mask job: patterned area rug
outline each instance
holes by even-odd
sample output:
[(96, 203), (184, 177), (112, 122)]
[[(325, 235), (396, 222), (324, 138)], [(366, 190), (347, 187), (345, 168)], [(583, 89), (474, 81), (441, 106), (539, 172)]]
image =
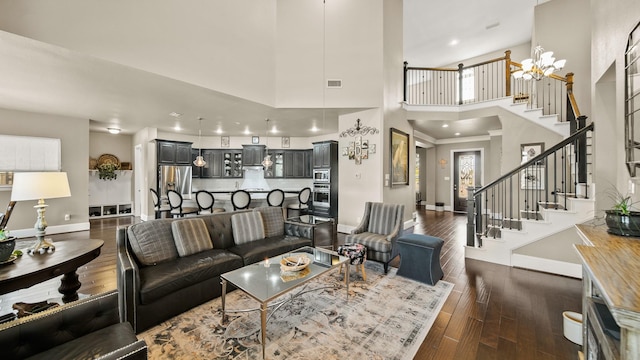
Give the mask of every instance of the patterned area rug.
[[(343, 279), (336, 269), (312, 281), (305, 290), (319, 289), (307, 292), (285, 303), (276, 311), (269, 311), (272, 316), (267, 324), (266, 359), (412, 359), (428, 332), (453, 287), (451, 283), (439, 281), (434, 287), (397, 276), (395, 267), (385, 276), (380, 263), (366, 262), (367, 282), (362, 281), (360, 275), (352, 270), (349, 298), (347, 302)], [(220, 297), (169, 320), (138, 335), (148, 343), (149, 359), (262, 359), (262, 351), (260, 343), (260, 320), (259, 311), (229, 313), (227, 324), (221, 324)], [(241, 291), (237, 290), (227, 295), (227, 309), (257, 309), (260, 305)], [(292, 297), (288, 294), (282, 297), (288, 299)]]

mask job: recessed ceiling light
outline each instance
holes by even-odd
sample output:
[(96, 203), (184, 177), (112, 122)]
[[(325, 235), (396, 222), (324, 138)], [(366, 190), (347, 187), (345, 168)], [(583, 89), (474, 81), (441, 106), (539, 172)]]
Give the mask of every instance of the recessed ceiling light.
[(458, 132), (457, 132), (453, 135), (458, 136), (461, 134)]
[(309, 130), (313, 132), (318, 132), (319, 130), (315, 125)]
[(445, 128), (449, 127), (449, 125), (447, 124), (443, 124), (442, 127)]
[(180, 131), (182, 130), (179, 124), (177, 124), (174, 126), (174, 130), (176, 131)]
[(117, 128), (108, 128), (108, 132), (112, 134), (119, 134), (121, 131), (121, 129)]
[(218, 128), (216, 131), (217, 134), (222, 134), (223, 132), (221, 128)]
[(178, 118), (182, 116), (182, 114), (180, 113), (175, 112), (171, 112), (169, 115), (173, 117)]
[(457, 39), (452, 39), (449, 44), (451, 46), (455, 46), (459, 44), (459, 40)]

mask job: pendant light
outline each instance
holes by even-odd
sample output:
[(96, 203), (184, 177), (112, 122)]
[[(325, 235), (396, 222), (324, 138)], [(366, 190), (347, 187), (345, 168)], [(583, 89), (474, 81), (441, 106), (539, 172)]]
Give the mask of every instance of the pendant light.
[(268, 144), (269, 120), (267, 117), (266, 121), (267, 127), (266, 135), (265, 148), (266, 153), (264, 158), (261, 164), (265, 169), (265, 170), (272, 166), (273, 163), (271, 159), (271, 155), (268, 154)]
[(193, 162), (194, 165), (198, 167), (203, 167), (207, 164), (205, 160), (203, 159), (202, 154), (201, 132), (202, 117), (198, 117), (199, 123), (199, 136), (198, 140), (199, 144), (199, 154)]

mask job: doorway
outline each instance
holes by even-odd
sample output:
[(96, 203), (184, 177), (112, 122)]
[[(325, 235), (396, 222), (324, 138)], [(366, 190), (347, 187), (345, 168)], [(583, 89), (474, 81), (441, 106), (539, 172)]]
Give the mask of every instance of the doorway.
[(453, 151), (454, 164), (453, 169), (453, 212), (467, 213), (467, 207), (468, 187), (475, 187), (481, 185), (482, 167), (482, 158), (480, 149), (471, 151)]

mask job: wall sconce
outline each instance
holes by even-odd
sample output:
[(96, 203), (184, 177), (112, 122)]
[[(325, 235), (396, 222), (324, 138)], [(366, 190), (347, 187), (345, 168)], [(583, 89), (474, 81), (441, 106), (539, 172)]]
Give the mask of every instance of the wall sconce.
[(447, 163), (447, 160), (443, 158), (439, 160), (439, 164), (440, 164), (442, 169), (444, 169)]

